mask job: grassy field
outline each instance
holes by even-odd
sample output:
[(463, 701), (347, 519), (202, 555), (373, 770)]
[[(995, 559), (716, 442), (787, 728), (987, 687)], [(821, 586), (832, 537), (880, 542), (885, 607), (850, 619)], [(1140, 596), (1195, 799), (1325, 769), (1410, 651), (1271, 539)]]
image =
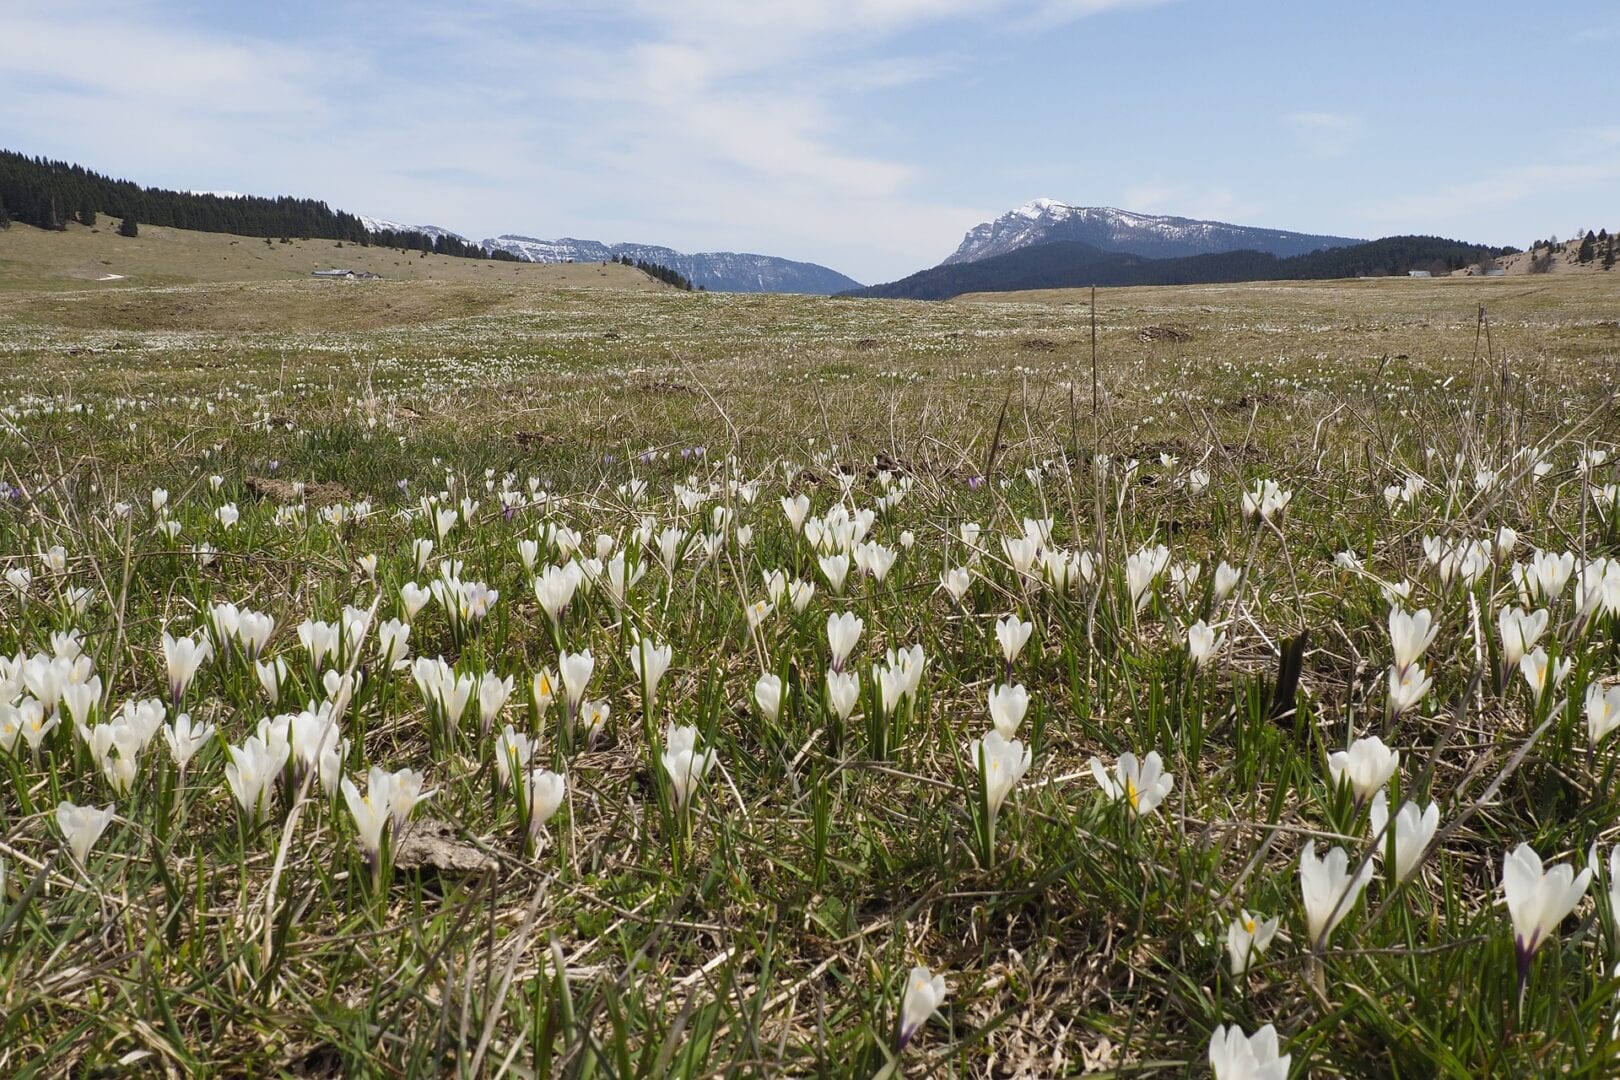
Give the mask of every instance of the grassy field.
[[(306, 280), (312, 271), (337, 267), (377, 273), (389, 281), (440, 282), (459, 284), (582, 287), (669, 288), (628, 267), (595, 264), (523, 264), (416, 253), (323, 240), (292, 239), (288, 242), (141, 225), (135, 238), (120, 237), (116, 220), (103, 218), (95, 228), (72, 222), (60, 233), (23, 226), (0, 230), (0, 296), (11, 290), (101, 290), (142, 286)], [(369, 287), (369, 283), (323, 282), (341, 289), (350, 286)]]
[[(1202, 1076), (1223, 1025), (1274, 1029), (1291, 1064), (1271, 1072), (1218, 1058), (1220, 1076), (1614, 1076), (1619, 949), (1610, 854), (1620, 833), (1609, 710), (1620, 716), (1615, 458), (1616, 293), (1603, 278), (1336, 282), (1099, 291), (1094, 409), (1091, 312), (1083, 294), (1036, 294), (924, 304), (603, 288), (575, 280), (391, 281), (356, 288), (298, 279), (26, 288), (17, 270), (0, 312), (0, 693), (0, 1071), (7, 1075), (580, 1076)], [(1504, 893), (1504, 858), (1520, 844), (1583, 876), (1535, 901), (1523, 854)], [(1174, 783), (1111, 786), (1121, 757), (1153, 752)], [(193, 677), (164, 656), (165, 633), (210, 646)], [(1392, 609), (1430, 612), (1436, 636), (1410, 633)], [(945, 978), (944, 998), (913, 988), (915, 965)], [(1266, 947), (1228, 952), (1251, 915)], [(1300, 867), (1336, 848), (1346, 875)]]

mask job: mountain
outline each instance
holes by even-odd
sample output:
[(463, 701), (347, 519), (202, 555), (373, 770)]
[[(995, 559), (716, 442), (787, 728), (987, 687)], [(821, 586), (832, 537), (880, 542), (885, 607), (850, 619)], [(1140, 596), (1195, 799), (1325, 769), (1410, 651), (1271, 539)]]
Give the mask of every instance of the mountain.
[(371, 233), (389, 232), (402, 234), (417, 233), (436, 241), (441, 237), (445, 237), (465, 242), (464, 236), (442, 227), (430, 225), (409, 225), (365, 215), (358, 215), (360, 222)]
[(1415, 268), (1445, 273), (1500, 254), (1505, 250), (1436, 237), (1399, 236), (1285, 257), (1258, 251), (1235, 251), (1156, 259), (1073, 241), (1043, 243), (967, 263), (944, 264), (897, 281), (847, 293), (852, 296), (938, 300), (969, 293), (1106, 286), (1194, 284), (1268, 280), (1298, 280), (1400, 275)]
[(1169, 258), (1243, 250), (1258, 251), (1284, 257), (1364, 242), (1353, 238), (1298, 233), (1176, 217), (1147, 215), (1106, 207), (1079, 207), (1042, 197), (969, 230), (957, 250), (940, 265), (945, 266), (978, 261), (1039, 244), (1063, 241), (1080, 242), (1101, 250), (1158, 258)]
[(568, 238), (545, 240), (509, 234), (482, 241), (485, 248), (495, 251), (505, 251), (525, 261), (549, 263), (566, 262), (603, 262), (624, 256), (668, 267), (679, 272), (696, 286), (712, 291), (800, 293), (826, 295), (862, 288), (855, 280), (821, 265), (756, 254), (725, 252), (685, 254), (666, 247), (629, 243), (605, 244), (597, 241)]

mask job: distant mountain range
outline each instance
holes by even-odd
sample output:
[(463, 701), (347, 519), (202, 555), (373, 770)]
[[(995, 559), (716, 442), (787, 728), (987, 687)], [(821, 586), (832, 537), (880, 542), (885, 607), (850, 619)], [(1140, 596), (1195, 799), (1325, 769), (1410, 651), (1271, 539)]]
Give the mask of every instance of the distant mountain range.
[[(661, 246), (630, 243), (609, 244), (572, 238), (540, 239), (510, 233), (476, 242), (487, 251), (503, 251), (522, 261), (539, 263), (606, 262), (625, 257), (674, 269), (697, 287), (726, 292), (773, 292), (827, 295), (862, 288), (859, 282), (822, 265), (751, 253), (715, 252), (689, 254)], [(361, 222), (372, 232), (420, 233), (434, 239), (444, 236), (470, 243), (465, 237), (438, 226), (406, 224), (360, 215)]]
[(847, 296), (941, 300), (968, 293), (1107, 286), (1195, 284), (1267, 280), (1296, 280), (1398, 275), (1417, 268), (1443, 274), (1501, 254), (1504, 250), (1435, 237), (1399, 236), (1283, 257), (1261, 251), (1241, 250), (1167, 258), (1151, 258), (1074, 241), (1039, 243), (969, 262), (946, 263), (897, 281), (852, 291)]
[(526, 261), (546, 263), (607, 261), (623, 256), (662, 265), (679, 272), (695, 285), (713, 291), (748, 292), (779, 292), (827, 295), (861, 287), (857, 281), (822, 265), (757, 254), (728, 252), (683, 253), (666, 247), (629, 243), (605, 244), (597, 241), (568, 238), (545, 240), (509, 234), (481, 241), (486, 249), (507, 251)]
[(1354, 238), (1308, 234), (1168, 216), (1147, 215), (1108, 207), (1075, 206), (1042, 197), (970, 229), (955, 252), (941, 264), (946, 266), (983, 260), (1040, 244), (1071, 240), (1102, 250), (1156, 258), (1171, 258), (1242, 250), (1257, 251), (1284, 257), (1365, 242)]
[(369, 232), (418, 233), (434, 240), (444, 237), (464, 242), (469, 242), (466, 237), (442, 227), (429, 225), (409, 225), (364, 215), (357, 215), (361, 223)]

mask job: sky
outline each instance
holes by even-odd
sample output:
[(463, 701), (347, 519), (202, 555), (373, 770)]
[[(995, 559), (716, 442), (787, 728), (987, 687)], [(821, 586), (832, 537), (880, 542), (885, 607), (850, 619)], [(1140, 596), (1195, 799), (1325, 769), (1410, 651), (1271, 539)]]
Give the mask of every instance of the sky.
[(1313, 3), (1227, 0), (334, 0), (239, 3), (210, 0), (5, 0), (0, 32), (0, 147), (69, 161), (153, 186), (319, 197), (337, 208), (411, 224), (443, 225), (476, 240), (504, 233), (660, 244), (686, 251), (744, 250), (821, 263), (869, 283), (897, 278), (946, 258), (969, 228), (1035, 198), (1367, 238), (1411, 231), (1521, 247), (1540, 237), (1620, 224), (1620, 102), (1611, 61), (1620, 45), (1620, 4), (1610, 0)]

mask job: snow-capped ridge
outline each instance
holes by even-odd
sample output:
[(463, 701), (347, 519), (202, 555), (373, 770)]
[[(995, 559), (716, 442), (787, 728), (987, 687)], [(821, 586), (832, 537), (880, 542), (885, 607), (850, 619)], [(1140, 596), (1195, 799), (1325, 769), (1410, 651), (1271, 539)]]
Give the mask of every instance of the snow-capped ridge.
[(416, 232), (437, 240), (441, 236), (463, 241), (467, 240), (464, 236), (442, 227), (430, 225), (410, 225), (365, 215), (356, 215), (368, 232), (374, 233), (387, 231), (396, 232)]
[(570, 262), (607, 262), (623, 257), (660, 265), (678, 271), (695, 285), (713, 291), (830, 294), (861, 287), (852, 279), (821, 265), (759, 254), (717, 251), (686, 254), (664, 246), (629, 243), (607, 243), (568, 237), (545, 239), (509, 234), (481, 241), (486, 250), (505, 250), (525, 261), (549, 263)]
[(1105, 250), (1158, 259), (1241, 250), (1257, 250), (1283, 257), (1363, 242), (1354, 238), (1300, 233), (1164, 215), (1145, 214), (1112, 207), (1071, 205), (1048, 197), (1037, 198), (967, 231), (958, 249), (940, 265), (973, 262), (1038, 244), (1059, 241), (1080, 241)]

